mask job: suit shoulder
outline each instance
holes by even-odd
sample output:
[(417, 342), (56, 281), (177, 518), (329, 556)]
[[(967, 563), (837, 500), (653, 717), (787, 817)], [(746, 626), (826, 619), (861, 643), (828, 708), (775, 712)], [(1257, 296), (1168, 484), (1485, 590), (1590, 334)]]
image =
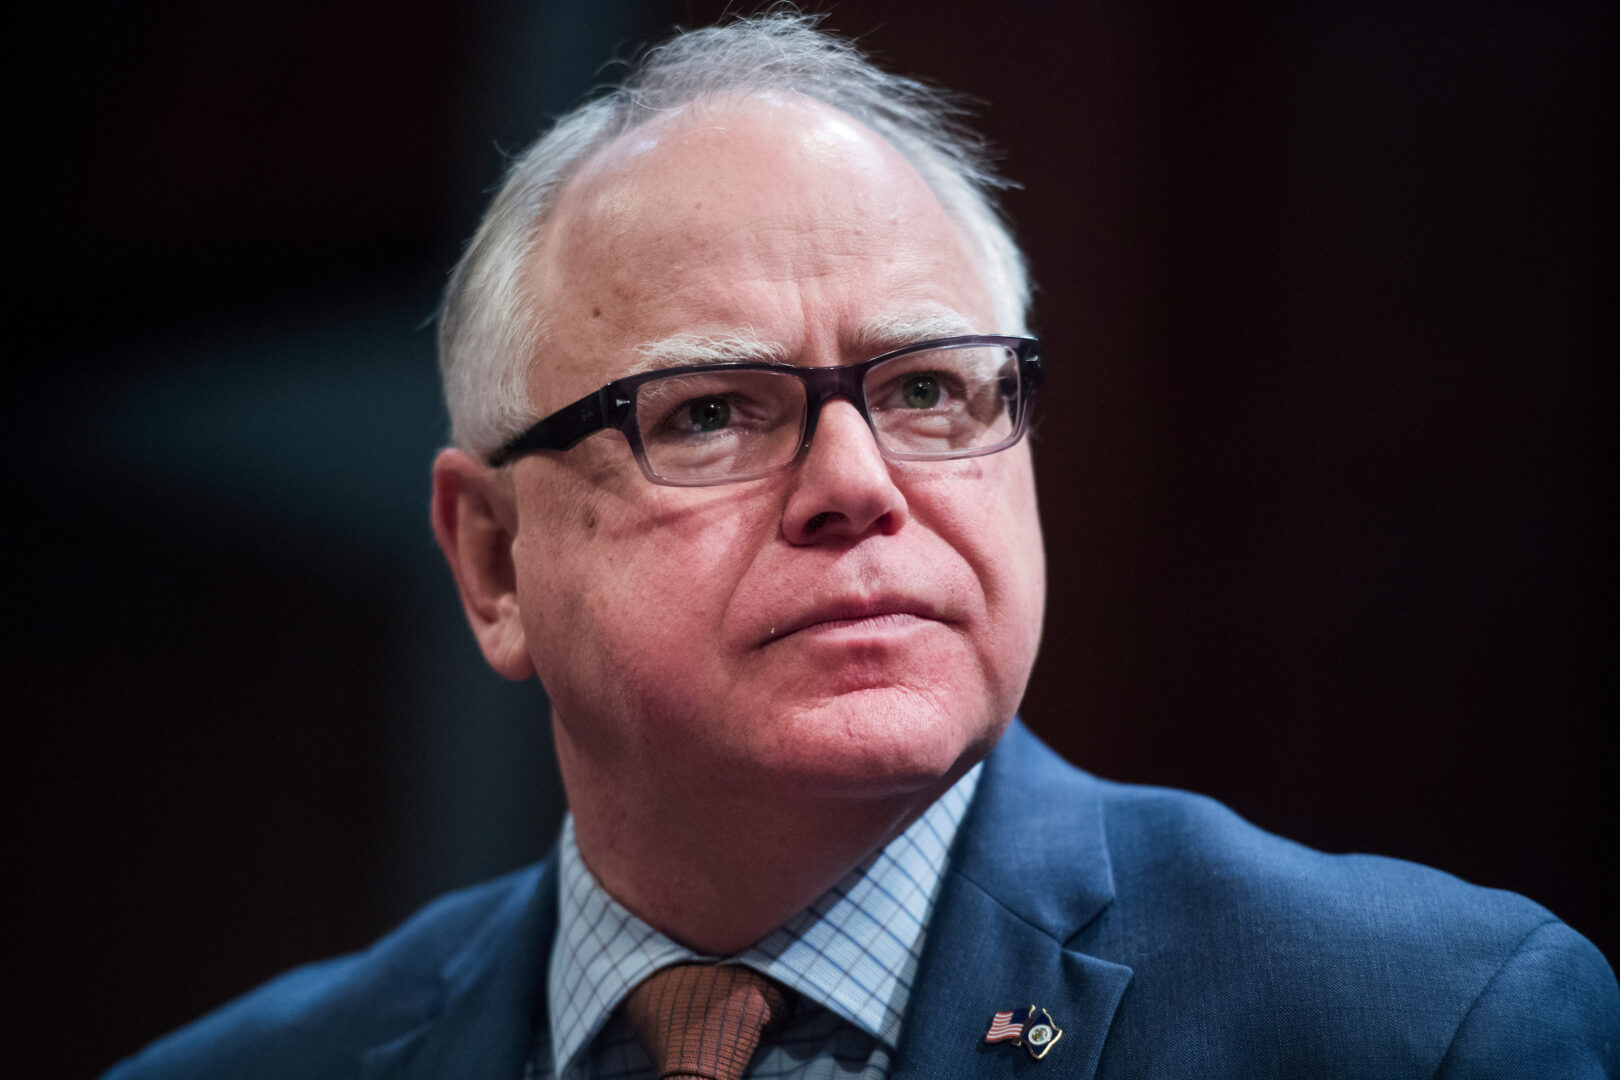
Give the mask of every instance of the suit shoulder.
[[(1202, 1035), (1236, 1046), (1253, 1037), (1255, 1017), (1263, 1017), (1270, 1052), (1295, 1054), (1316, 1073), (1369, 1061), (1338, 1056), (1349, 1046), (1383, 1055), (1369, 1074), (1432, 1075), (1443, 1059), (1464, 1075), (1497, 1075), (1469, 1070), (1503, 1046), (1504, 1033), (1538, 1033), (1531, 1058), (1509, 1056), (1502, 1061), (1566, 1062), (1577, 1076), (1594, 1062), (1613, 1061), (1620, 1044), (1620, 987), (1597, 949), (1539, 904), (1511, 892), (1472, 885), (1441, 871), (1389, 857), (1325, 854), (1263, 831), (1216, 801), (1188, 793), (1099, 782), (1117, 897), (1106, 913), (1084, 932), (1086, 949), (1135, 968), (1131, 991), (1137, 1002), (1206, 1017)], [(1326, 1037), (1354, 1017), (1355, 1040)]]
[(536, 889), (545, 863), (438, 898), (363, 951), (299, 967), (262, 985), (154, 1043), (106, 1074), (105, 1080), (231, 1076), (336, 1078), (356, 1076), (367, 1049), (413, 1028), (441, 1009), (445, 992), (444, 970), (464, 952), (477, 949), (481, 938), (516, 921)]
[(1197, 892), (1203, 903), (1248, 910), (1288, 912), (1319, 934), (1335, 929), (1398, 937), (1414, 935), (1421, 941), (1437, 942), (1452, 933), (1487, 937), (1508, 948), (1539, 926), (1557, 919), (1549, 910), (1516, 893), (1473, 885), (1440, 870), (1399, 859), (1367, 854), (1328, 854), (1265, 831), (1214, 799), (1181, 791), (1098, 781), (1117, 887), (1123, 895), (1145, 889)]

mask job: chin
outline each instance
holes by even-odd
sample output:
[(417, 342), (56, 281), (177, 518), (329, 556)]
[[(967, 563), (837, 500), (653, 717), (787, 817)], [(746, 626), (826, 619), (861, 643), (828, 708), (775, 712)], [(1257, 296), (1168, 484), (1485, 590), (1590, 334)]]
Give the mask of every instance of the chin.
[(986, 755), (1009, 723), (1010, 717), (986, 721), (983, 713), (963, 715), (960, 708), (947, 710), (908, 691), (890, 688), (843, 694), (829, 702), (798, 711), (769, 743), (767, 767), (761, 771), (771, 782), (826, 793), (877, 798), (944, 789)]

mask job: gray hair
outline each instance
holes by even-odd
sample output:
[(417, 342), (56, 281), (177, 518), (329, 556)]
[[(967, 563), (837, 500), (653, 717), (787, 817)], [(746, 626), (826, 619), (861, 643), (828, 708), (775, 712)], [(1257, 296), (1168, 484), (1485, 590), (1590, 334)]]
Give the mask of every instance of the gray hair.
[(965, 106), (951, 93), (877, 69), (854, 45), (816, 29), (821, 17), (780, 10), (681, 35), (646, 53), (622, 83), (564, 116), (515, 162), (450, 279), (442, 308), (438, 338), (440, 366), (455, 445), (484, 457), (535, 419), (528, 392), (529, 368), (543, 341), (546, 317), (524, 288), (526, 264), (563, 185), (590, 156), (620, 135), (661, 113), (707, 97), (730, 93), (789, 92), (829, 105), (856, 119), (897, 149), (924, 179), (976, 256), (995, 309), (996, 333), (1022, 333), (1030, 291), (1025, 265), (993, 192), (1008, 185), (993, 171), (985, 142), (964, 124)]

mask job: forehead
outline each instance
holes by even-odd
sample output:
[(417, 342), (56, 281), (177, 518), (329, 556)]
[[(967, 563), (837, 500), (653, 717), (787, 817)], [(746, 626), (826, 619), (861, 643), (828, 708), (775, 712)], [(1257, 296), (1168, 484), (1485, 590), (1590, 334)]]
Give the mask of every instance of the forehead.
[(529, 290), (545, 315), (545, 344), (530, 379), (531, 399), (548, 411), (639, 365), (649, 343), (698, 336), (762, 341), (783, 358), (806, 363), (848, 362), (875, 345), (875, 327), (947, 327), (989, 332), (991, 306), (982, 279), (956, 227), (920, 176), (893, 147), (843, 113), (801, 98), (754, 96), (740, 99), (700, 101), (643, 125), (614, 141), (587, 162), (564, 189), (526, 268)]

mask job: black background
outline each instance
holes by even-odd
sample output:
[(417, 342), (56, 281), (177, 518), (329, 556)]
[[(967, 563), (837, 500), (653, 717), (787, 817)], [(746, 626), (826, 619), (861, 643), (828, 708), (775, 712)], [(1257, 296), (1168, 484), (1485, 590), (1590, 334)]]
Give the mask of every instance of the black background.
[[(1534, 896), (1616, 956), (1613, 670), (1615, 25), (1609, 6), (908, 2), (838, 5), (829, 21), (898, 68), (971, 93), (1018, 189), (1006, 199), (1039, 284), (1035, 320), (1054, 373), (1035, 444), (1052, 579), (1045, 644), (1023, 712), (1036, 732), (1095, 773), (1210, 792), (1262, 826), (1328, 850), (1391, 853)], [(482, 667), (426, 527), (427, 465), (445, 434), (428, 325), (441, 285), (505, 160), (642, 42), (715, 18), (718, 3), (180, 2), (36, 8), (14, 27), (14, 182), (5, 263), (12, 309), (5, 463), (10, 506), (4, 699), (18, 985), (32, 1001), (11, 1042), (61, 1075), (86, 1074), (291, 963), (361, 946), (433, 894), (537, 858), (561, 813), (538, 687), (504, 685)]]

